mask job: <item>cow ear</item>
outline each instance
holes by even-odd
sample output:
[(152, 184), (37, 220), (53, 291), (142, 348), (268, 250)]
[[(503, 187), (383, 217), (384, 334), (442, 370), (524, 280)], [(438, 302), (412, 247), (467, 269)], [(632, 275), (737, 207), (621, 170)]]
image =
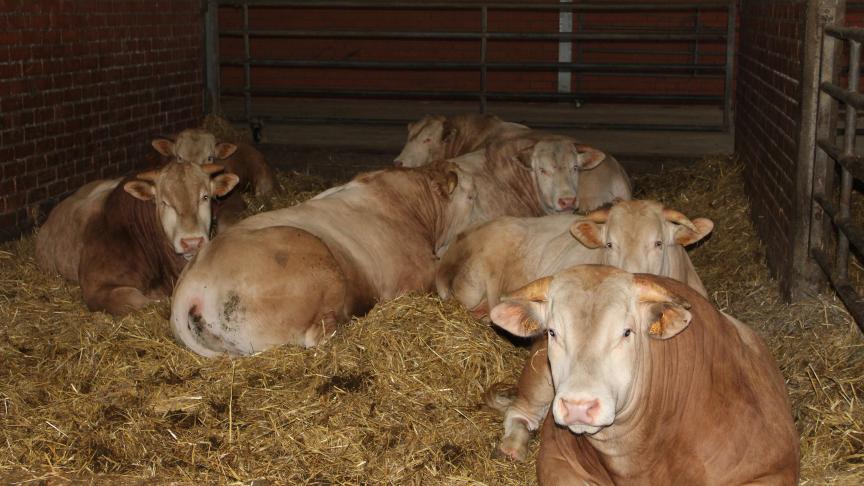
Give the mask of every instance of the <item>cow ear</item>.
[(223, 142), (216, 145), (215, 154), (217, 159), (225, 159), (229, 157), (235, 153), (238, 148), (237, 145)]
[(604, 244), (603, 239), (603, 229), (600, 224), (585, 220), (578, 220), (571, 225), (570, 230), (571, 233), (584, 247), (592, 249), (600, 248)]
[(137, 199), (144, 201), (151, 201), (155, 196), (155, 187), (151, 182), (139, 180), (135, 180), (124, 183), (124, 190)]
[(589, 170), (594, 168), (605, 160), (606, 154), (603, 152), (587, 145), (574, 145), (577, 155), (577, 165), (582, 170)]
[(459, 182), (459, 177), (457, 172), (453, 170), (449, 170), (446, 172), (447, 182), (447, 191), (448, 195), (452, 195), (455, 190), (458, 186)]
[(173, 156), (174, 142), (168, 139), (164, 138), (157, 138), (151, 141), (152, 147), (163, 156)]
[(223, 196), (229, 193), (239, 182), (239, 178), (236, 174), (230, 173), (225, 173), (212, 178), (210, 182), (211, 194), (217, 197)]
[(516, 336), (525, 337), (537, 336), (545, 330), (544, 318), (546, 303), (542, 301), (538, 302), (525, 299), (506, 299), (491, 310), (489, 316), (494, 324)]
[(688, 327), (692, 319), (692, 314), (681, 305), (669, 302), (662, 303), (648, 303), (644, 304), (644, 320), (649, 337), (661, 340), (672, 338)]
[(696, 229), (696, 231), (681, 224), (676, 231), (675, 236), (676, 243), (682, 246), (687, 246), (695, 243), (701, 240), (713, 231), (714, 223), (710, 219), (704, 218), (697, 218), (691, 221)]

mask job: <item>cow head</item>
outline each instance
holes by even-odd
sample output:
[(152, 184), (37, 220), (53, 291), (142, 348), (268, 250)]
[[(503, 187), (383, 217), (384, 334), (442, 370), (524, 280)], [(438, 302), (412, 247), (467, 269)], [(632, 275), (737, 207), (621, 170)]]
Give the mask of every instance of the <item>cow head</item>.
[(633, 402), (635, 378), (648, 364), (645, 358), (650, 340), (664, 340), (673, 338), (690, 325), (689, 303), (669, 291), (653, 276), (635, 275), (607, 266), (582, 265), (531, 283), (508, 296), (490, 312), (490, 316), (495, 324), (516, 335), (526, 337), (538, 335), (545, 331), (548, 339), (548, 356), (555, 392), (552, 410), (555, 421), (575, 433), (593, 434), (614, 422), (618, 414)]
[(123, 189), (135, 198), (144, 201), (153, 201), (158, 219), (166, 236), (171, 243), (176, 253), (182, 254), (189, 260), (209, 239), (211, 220), (211, 198), (226, 195), (240, 180), (235, 174), (221, 174), (211, 178), (211, 175), (223, 171), (223, 166), (212, 164), (201, 165), (181, 162), (172, 160), (161, 169), (138, 174), (137, 180), (126, 182)]
[(216, 137), (207, 130), (199, 129), (187, 129), (178, 134), (176, 140), (161, 138), (154, 139), (150, 144), (162, 155), (168, 157), (176, 157), (177, 162), (189, 162), (201, 165), (230, 157), (237, 149), (236, 145), (229, 143), (217, 143)]
[(458, 165), (444, 160), (435, 162), (426, 169), (430, 172), (435, 188), (445, 201), (444, 213), (442, 220), (443, 231), (440, 232), (435, 243), (436, 255), (442, 256), (456, 236), (470, 226), (477, 219), (476, 210), (477, 192), (472, 177), (464, 172)]
[(579, 143), (568, 137), (539, 134), (535, 132), (530, 134), (513, 137), (489, 147), (487, 154), (488, 158), (507, 159), (515, 159), (519, 167), (530, 172), (539, 194), (540, 201), (546, 213), (553, 213), (574, 210), (578, 201), (579, 171), (592, 169), (605, 160), (606, 154), (596, 149)]
[(692, 221), (678, 211), (663, 207), (659, 202), (634, 200), (619, 202), (610, 208), (601, 209), (588, 214), (571, 226), (571, 233), (585, 247), (604, 250), (602, 263), (636, 273), (648, 273), (668, 276), (672, 259), (677, 257), (676, 246), (682, 247), (698, 242), (709, 234), (714, 226), (711, 220), (704, 218), (697, 218)]
[(417, 167), (425, 165), (435, 160), (444, 158), (446, 144), (449, 137), (453, 135), (454, 129), (447, 121), (446, 117), (439, 115), (426, 115), (418, 121), (408, 124), (408, 137), (406, 143), (401, 152), (394, 161), (394, 165), (398, 167)]

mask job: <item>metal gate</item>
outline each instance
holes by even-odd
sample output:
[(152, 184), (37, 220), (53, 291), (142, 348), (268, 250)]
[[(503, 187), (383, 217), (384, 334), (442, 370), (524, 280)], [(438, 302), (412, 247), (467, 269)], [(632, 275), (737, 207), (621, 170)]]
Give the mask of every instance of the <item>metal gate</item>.
[[(707, 103), (723, 106), (723, 120), (718, 124), (697, 126), (681, 123), (571, 123), (537, 124), (537, 128), (586, 128), (693, 131), (729, 131), (732, 117), (732, 85), (735, 44), (736, 0), (721, 0), (672, 4), (659, 2), (654, 4), (580, 3), (564, 0), (559, 3), (531, 3), (474, 1), (468, 2), (424, 2), (352, 0), (207, 0), (205, 37), (207, 96), (209, 109), (218, 111), (223, 97), (242, 97), (243, 103), (242, 116), (235, 116), (231, 121), (248, 122), (258, 119), (280, 123), (312, 123), (401, 124), (411, 120), (364, 117), (345, 118), (296, 115), (262, 116), (254, 110), (252, 100), (259, 97), (456, 100), (475, 100), (479, 111), (485, 112), (489, 100), (552, 102), (601, 99), (622, 102), (677, 103)], [(255, 29), (250, 26), (250, 10), (257, 8), (395, 10), (399, 11), (446, 10), (479, 13), (480, 23), (471, 31), (422, 31)], [(257, 38), (280, 39), (331, 39), (338, 43), (354, 39), (413, 40), (471, 40), (479, 42), (476, 61), (430, 61), (422, 62), (336, 59), (324, 60), (262, 58), (253, 56), (249, 45)], [(475, 90), (456, 90), (284, 89), (255, 86), (251, 70), (264, 67), (275, 68), (356, 69), (479, 72), (479, 87)], [(674, 94), (642, 94), (635, 84), (631, 93), (609, 94), (562, 90), (555, 92), (491, 91), (488, 84), (489, 72), (513, 70), (557, 73), (568, 77), (573, 72), (606, 75), (690, 77), (696, 82), (709, 78), (724, 80), (722, 96)], [(487, 56), (488, 43), (497, 40), (533, 42), (540, 41), (567, 43), (601, 40), (611, 42), (636, 41), (645, 43), (647, 53), (656, 42), (689, 42), (690, 61), (683, 63), (633, 62), (590, 62), (578, 58), (579, 49), (572, 50), (577, 60), (559, 54), (558, 62), (510, 62), (490, 61)], [(693, 24), (686, 29), (659, 29), (648, 25), (622, 31), (610, 29), (582, 29), (582, 16), (598, 12), (626, 12), (661, 16), (681, 11), (692, 13)], [(490, 12), (558, 12), (560, 20), (559, 32), (498, 32), (489, 30)], [(700, 42), (725, 42), (724, 62), (707, 62), (699, 56)], [(225, 65), (243, 69), (243, 86), (225, 89), (221, 84), (222, 70)], [(226, 28), (219, 23), (220, 8), (240, 9), (242, 20), (240, 27)], [(242, 38), (242, 55), (238, 57), (220, 57), (220, 40)], [(725, 12), (726, 27), (706, 27), (701, 19), (705, 12)]]
[[(864, 40), (864, 29), (846, 27), (837, 23), (824, 26), (822, 37), (821, 62), (817, 115), (813, 175), (812, 218), (810, 228), (809, 252), (860, 327), (864, 330), (864, 301), (850, 279), (850, 250), (860, 255), (864, 249), (864, 228), (854, 222), (852, 217), (853, 187), (856, 181), (864, 181), (864, 158), (856, 149), (856, 131), (858, 110), (864, 110), (864, 95), (859, 94), (861, 45)], [(837, 21), (843, 18), (844, 2), (836, 2), (832, 17)], [(844, 46), (848, 46), (848, 69), (838, 69)], [(840, 86), (839, 77), (844, 71), (849, 79), (845, 88)]]

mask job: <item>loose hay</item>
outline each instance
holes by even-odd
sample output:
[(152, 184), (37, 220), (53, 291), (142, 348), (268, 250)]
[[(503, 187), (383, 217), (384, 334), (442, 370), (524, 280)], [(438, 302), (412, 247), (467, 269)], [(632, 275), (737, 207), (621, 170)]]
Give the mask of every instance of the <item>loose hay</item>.
[[(61, 478), (131, 483), (147, 481), (197, 483), (267, 480), (275, 484), (533, 484), (535, 466), (493, 459), (489, 455), (501, 432), (500, 416), (480, 406), (480, 391), (497, 381), (514, 381), (526, 354), (453, 304), (430, 296), (405, 296), (379, 306), (340, 330), (329, 342), (315, 349), (282, 348), (238, 360), (200, 358), (176, 346), (166, 326), (167, 304), (156, 305), (119, 320), (85, 310), (77, 286), (39, 272), (33, 261), (33, 238), (0, 246), (0, 457), (0, 481)], [(707, 216), (717, 223), (712, 238), (692, 252), (694, 263), (718, 306), (757, 328), (766, 338), (786, 375), (801, 439), (803, 484), (861, 484), (864, 480), (864, 415), (859, 398), (864, 390), (864, 340), (840, 303), (830, 293), (793, 305), (783, 304), (764, 264), (764, 251), (755, 238), (741, 181), (741, 165), (714, 156), (692, 166), (636, 179), (641, 196), (656, 198), (692, 216)], [(290, 205), (325, 188), (322, 181), (297, 174), (281, 174), (287, 194), (261, 203), (254, 210)]]

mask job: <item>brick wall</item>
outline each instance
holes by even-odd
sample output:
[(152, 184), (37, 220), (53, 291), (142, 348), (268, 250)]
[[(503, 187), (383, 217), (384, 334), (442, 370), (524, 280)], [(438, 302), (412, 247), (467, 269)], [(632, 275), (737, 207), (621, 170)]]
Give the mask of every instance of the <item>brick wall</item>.
[[(480, 32), (481, 19), (480, 10), (435, 10), (276, 8), (249, 8), (249, 25), (252, 30), (336, 30), (434, 32)], [(275, 38), (252, 38), (249, 49), (253, 58), (308, 60), (450, 61), (478, 62), (480, 53), (480, 40), (448, 40)], [(480, 76), (478, 71), (432, 70), (413, 71), (402, 70), (276, 68), (252, 67), (252, 87), (271, 88), (319, 89), (448, 90), (480, 90)], [(573, 62), (600, 63), (692, 63), (696, 57), (700, 63), (724, 63), (726, 42), (720, 40), (695, 43), (689, 41), (665, 42), (583, 41), (573, 43)], [(686, 94), (722, 96), (724, 87), (722, 78), (671, 76), (665, 73), (654, 76), (608, 75), (573, 73), (572, 89), (577, 92), (627, 94)], [(695, 10), (684, 10), (652, 13), (605, 11), (574, 14), (574, 31), (630, 31), (649, 28), (656, 31), (692, 29), (696, 21)], [(558, 11), (498, 10), (490, 9), (487, 31), (558, 33)], [(505, 41), (489, 40), (487, 60), (502, 62), (555, 62), (558, 58), (558, 40)], [(488, 72), (488, 88), (492, 91), (556, 92), (557, 73), (550, 71), (495, 71)], [(219, 11), (220, 29), (237, 30), (242, 28), (242, 9), (226, 4)], [(726, 29), (725, 11), (704, 10), (698, 14), (703, 29)], [(236, 37), (221, 37), (220, 53), (223, 58), (242, 59), (243, 39)], [(224, 66), (222, 70), (224, 88), (243, 88), (243, 67)], [(632, 0), (624, 3), (664, 3), (650, 0)], [(535, 0), (535, 3), (559, 3), (555, 0)]]
[(736, 96), (735, 153), (745, 161), (745, 182), (751, 199), (752, 213), (760, 237), (767, 246), (768, 263), (773, 273), (782, 280), (786, 280), (792, 270), (792, 219), (796, 210), (796, 175), (801, 114), (800, 110), (803, 45), (806, 17), (806, 0), (743, 0), (741, 8)]
[(149, 141), (156, 134), (173, 132), (198, 123), (202, 114), (202, 46), (203, 26), (200, 0), (7, 0), (0, 2), (0, 240), (15, 236), (32, 227), (35, 219), (59, 199), (91, 180), (117, 176), (139, 167), (142, 156), (150, 150)]

